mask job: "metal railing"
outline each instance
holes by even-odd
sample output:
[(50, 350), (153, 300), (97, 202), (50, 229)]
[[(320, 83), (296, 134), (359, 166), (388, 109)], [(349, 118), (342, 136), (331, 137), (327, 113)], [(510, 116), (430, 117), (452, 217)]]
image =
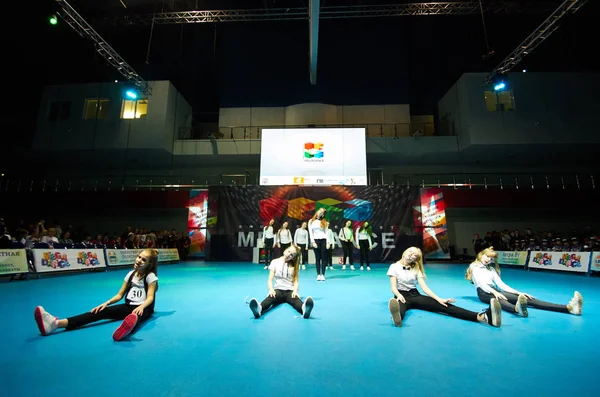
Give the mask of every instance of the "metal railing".
[(367, 137), (376, 138), (399, 138), (417, 136), (430, 136), (435, 135), (435, 127), (433, 122), (398, 123), (354, 124), (338, 124), (318, 125), (314, 124), (302, 125), (282, 125), (260, 126), (220, 126), (215, 129), (210, 129), (205, 126), (199, 127), (180, 127), (178, 135), (178, 140), (185, 140), (228, 139), (236, 140), (253, 139), (261, 139), (263, 129), (287, 129), (310, 128), (365, 128)]
[[(126, 177), (115, 175), (92, 177), (45, 177), (6, 175), (0, 177), (0, 195), (6, 193), (63, 192), (128, 191), (174, 191), (206, 188), (213, 185), (234, 186), (259, 185), (258, 175), (246, 172), (213, 175), (202, 175), (192, 176), (188, 175), (172, 176), (158, 175), (130, 176)], [(418, 187), (437, 187), (449, 189), (486, 189), (491, 188), (523, 190), (596, 190), (595, 174), (510, 173), (474, 173), (406, 174), (385, 174), (374, 169), (370, 171), (369, 185), (396, 185)]]

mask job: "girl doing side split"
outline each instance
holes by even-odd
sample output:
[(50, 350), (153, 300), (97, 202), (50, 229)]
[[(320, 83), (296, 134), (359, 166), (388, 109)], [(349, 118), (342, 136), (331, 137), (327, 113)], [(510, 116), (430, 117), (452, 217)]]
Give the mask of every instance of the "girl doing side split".
[[(105, 302), (97, 306), (86, 313), (64, 319), (59, 319), (46, 312), (43, 307), (37, 306), (34, 312), (34, 317), (41, 334), (45, 336), (60, 328), (72, 330), (100, 320), (123, 320), (122, 324), (113, 332), (113, 339), (118, 342), (130, 334), (154, 313), (155, 299), (155, 294), (158, 288), (157, 268), (158, 264), (158, 249), (144, 249), (137, 257), (134, 264), (134, 269), (125, 276), (123, 285), (117, 294)], [(125, 303), (113, 306), (109, 306), (119, 301), (125, 296)]]
[[(501, 308), (496, 298), (491, 299), (488, 309), (479, 313), (474, 312), (452, 305), (453, 299), (443, 299), (437, 296), (426, 284), (424, 279), (425, 274), (422, 262), (422, 253), (420, 249), (415, 247), (411, 247), (404, 251), (401, 260), (391, 265), (387, 274), (390, 278), (391, 290), (395, 297), (389, 300), (389, 309), (395, 326), (400, 327), (406, 311), (412, 309), (419, 309), (431, 312), (443, 313), (453, 317), (469, 321), (485, 323), (497, 327), (501, 327)], [(417, 282), (423, 291), (427, 296), (421, 295), (417, 289)]]
[(298, 280), (300, 256), (300, 248), (293, 246), (289, 246), (284, 252), (282, 257), (273, 260), (269, 267), (270, 271), (267, 284), (269, 291), (268, 295), (260, 304), (255, 297), (250, 300), (249, 306), (255, 318), (260, 318), (262, 314), (271, 308), (282, 303), (288, 303), (294, 307), (304, 318), (309, 318), (314, 305), (314, 301), (309, 295), (303, 303), (298, 294), (299, 283)]
[(499, 301), (503, 310), (524, 317), (528, 317), (528, 306), (543, 310), (581, 315), (582, 311), (583, 301), (582, 295), (576, 290), (568, 305), (563, 305), (546, 302), (535, 299), (532, 295), (518, 291), (504, 283), (500, 277), (500, 269), (497, 263), (493, 266), (498, 255), (491, 246), (479, 252), (476, 259), (468, 268), (465, 277), (475, 285), (479, 299), (486, 303), (495, 298)]
[(314, 250), (317, 275), (317, 281), (325, 281), (325, 273), (327, 265), (327, 251), (330, 247), (331, 242), (329, 239), (329, 235), (327, 231), (328, 227), (328, 223), (325, 218), (325, 208), (321, 207), (309, 221), (308, 226), (310, 240)]

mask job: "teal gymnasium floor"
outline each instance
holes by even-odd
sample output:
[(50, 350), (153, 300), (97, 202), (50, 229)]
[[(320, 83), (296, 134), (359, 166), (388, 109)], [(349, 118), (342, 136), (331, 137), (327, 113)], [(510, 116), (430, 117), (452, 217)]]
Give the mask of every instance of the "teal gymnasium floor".
[[(300, 294), (314, 297), (315, 306), (311, 320), (301, 319), (291, 307), (284, 304), (255, 321), (245, 301), (254, 296), (260, 300), (266, 295), (267, 271), (260, 266), (243, 263), (189, 262), (159, 267), (160, 286), (155, 316), (127, 341), (113, 342), (111, 336), (118, 323), (104, 323), (69, 332), (59, 332), (46, 337), (40, 337), (32, 314), (36, 304), (62, 318), (88, 310), (116, 294), (128, 269), (47, 277), (35, 280), (0, 282), (0, 316), (3, 322), (0, 373), (2, 396), (187, 396), (457, 396), (599, 396), (596, 377), (600, 346), (597, 340), (600, 328), (600, 278), (503, 268), (503, 279), (510, 285), (544, 300), (567, 304), (575, 289), (581, 292), (585, 300), (582, 317), (530, 309), (530, 317), (526, 319), (503, 313), (503, 326), (499, 329), (420, 311), (409, 311), (402, 328), (394, 328), (386, 306), (390, 295), (386, 264), (373, 265), (373, 271), (328, 271), (326, 282), (317, 282), (314, 266), (300, 274)], [(440, 297), (454, 297), (458, 305), (477, 311), (486, 306), (476, 299), (474, 287), (463, 279), (466, 264), (427, 264), (428, 284)]]

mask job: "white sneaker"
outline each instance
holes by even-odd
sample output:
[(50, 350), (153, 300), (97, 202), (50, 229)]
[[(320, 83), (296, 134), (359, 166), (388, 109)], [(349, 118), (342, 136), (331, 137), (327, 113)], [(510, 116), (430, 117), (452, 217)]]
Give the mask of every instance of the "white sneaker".
[(314, 302), (312, 297), (308, 296), (302, 306), (302, 312), (303, 316), (305, 319), (309, 318), (314, 306)]
[(360, 266), (360, 269), (361, 271), (365, 269), (364, 268), (363, 266)]
[(524, 294), (519, 294), (518, 297), (516, 305), (516, 310), (517, 314), (523, 317), (528, 317), (527, 302), (527, 298)]
[(397, 328), (402, 326), (402, 319), (400, 313), (400, 305), (397, 299), (393, 298), (391, 298), (388, 303), (388, 307), (394, 324)]
[(329, 269), (332, 270), (337, 270), (332, 266), (330, 266)]
[(367, 270), (370, 271), (371, 270), (370, 266), (367, 266)]
[(568, 311), (572, 314), (577, 315), (581, 315), (582, 313), (583, 302), (583, 298), (581, 294), (577, 291), (575, 291), (573, 298), (572, 297), (568, 305), (572, 308)]
[(346, 265), (343, 265), (342, 268), (342, 270), (346, 270)]
[(501, 305), (495, 297), (490, 300), (490, 305), (488, 309), (487, 309), (485, 313), (488, 324), (495, 327), (501, 327)]
[(268, 265), (265, 265), (263, 269), (266, 269), (264, 270), (268, 269)]
[(45, 336), (55, 331), (58, 327), (58, 319), (45, 311), (43, 307), (39, 306), (34, 309), (34, 317), (37, 324), (39, 330), (42, 335)]
[(262, 307), (260, 303), (258, 302), (256, 298), (252, 298), (250, 301), (249, 306), (255, 318), (260, 318), (260, 317), (262, 313)]
[(306, 270), (306, 265), (303, 264), (302, 266), (302, 270)]
[(355, 270), (355, 268), (352, 264), (350, 267), (351, 270)]
[(321, 281), (325, 281), (326, 279), (324, 275), (325, 274), (321, 275)]

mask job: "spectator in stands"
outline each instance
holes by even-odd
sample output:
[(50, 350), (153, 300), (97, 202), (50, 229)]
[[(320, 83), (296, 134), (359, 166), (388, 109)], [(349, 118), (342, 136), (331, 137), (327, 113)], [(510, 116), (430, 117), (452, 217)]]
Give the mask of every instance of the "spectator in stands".
[(475, 253), (480, 252), (482, 248), (483, 241), (478, 233), (475, 233), (472, 241), (473, 247)]
[(63, 237), (60, 241), (63, 244), (73, 244), (73, 240), (71, 239), (70, 230), (69, 232), (68, 230), (64, 232)]
[(477, 294), (481, 302), (488, 303), (492, 300), (498, 299), (503, 310), (524, 317), (528, 317), (528, 306), (543, 310), (580, 315), (582, 314), (583, 299), (580, 293), (576, 290), (568, 305), (562, 305), (541, 301), (529, 294), (521, 292), (505, 284), (500, 277), (500, 269), (497, 263), (493, 266), (497, 254), (492, 247), (479, 252), (476, 259), (469, 267), (466, 273), (465, 278), (473, 283), (477, 289)]
[[(390, 266), (387, 273), (390, 279), (390, 285), (394, 298), (389, 299), (388, 306), (395, 326), (401, 327), (406, 310), (417, 309), (437, 313), (443, 313), (456, 318), (469, 321), (486, 323), (497, 327), (501, 327), (501, 308), (496, 299), (492, 299), (488, 309), (479, 313), (470, 311), (451, 304), (455, 300), (439, 298), (425, 283), (425, 272), (423, 267), (421, 250), (415, 247), (411, 247), (403, 252), (401, 259)], [(418, 284), (426, 295), (421, 295), (417, 288)]]
[(282, 257), (272, 260), (269, 266), (269, 271), (268, 283), (269, 291), (268, 295), (260, 304), (255, 297), (250, 300), (249, 306), (255, 318), (260, 318), (263, 313), (276, 306), (282, 303), (288, 303), (305, 318), (309, 318), (314, 305), (314, 301), (309, 295), (303, 303), (298, 294), (299, 286), (298, 277), (301, 251), (299, 247), (293, 246), (289, 246), (283, 253)]
[(59, 241), (55, 234), (56, 234), (56, 232), (54, 228), (51, 228), (47, 229), (47, 235), (43, 236), (41, 240), (42, 243), (47, 243), (51, 248), (53, 244), (58, 243), (59, 243)]
[[(134, 331), (139, 325), (152, 316), (155, 304), (155, 294), (158, 289), (157, 267), (158, 263), (158, 250), (152, 249), (146, 249), (139, 254), (134, 263), (134, 269), (125, 276), (124, 281), (118, 293), (107, 301), (95, 307), (86, 313), (64, 319), (59, 319), (46, 312), (42, 306), (35, 307), (34, 316), (41, 335), (46, 336), (60, 328), (72, 330), (91, 323), (102, 320), (123, 320), (121, 324), (113, 333), (113, 339), (118, 342)], [(109, 306), (120, 301), (124, 297), (126, 303), (113, 306)]]

